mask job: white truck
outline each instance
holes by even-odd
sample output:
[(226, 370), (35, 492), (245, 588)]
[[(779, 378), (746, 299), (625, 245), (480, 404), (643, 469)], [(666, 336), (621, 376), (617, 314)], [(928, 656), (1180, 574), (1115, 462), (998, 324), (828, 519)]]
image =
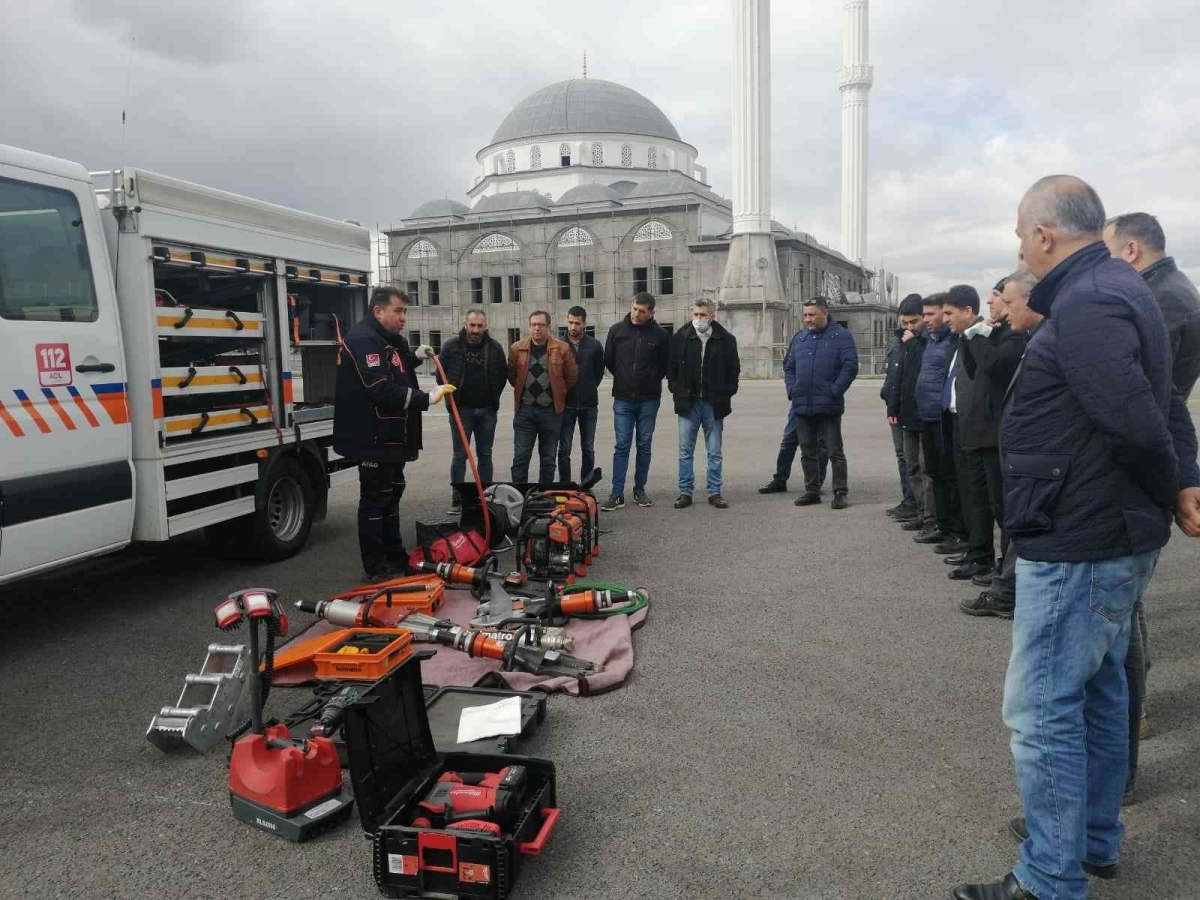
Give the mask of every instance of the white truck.
[[(371, 239), (366, 229), (131, 168), (91, 174), (77, 164), (0, 145), (0, 584), (121, 548), (135, 541), (162, 541), (198, 528), (229, 549), (281, 560), (300, 550), (314, 520), (323, 516), (329, 487), (355, 477), (354, 467), (332, 451), (333, 386), (338, 333), (366, 314)], [(293, 396), (292, 358), (303, 359), (305, 396)]]

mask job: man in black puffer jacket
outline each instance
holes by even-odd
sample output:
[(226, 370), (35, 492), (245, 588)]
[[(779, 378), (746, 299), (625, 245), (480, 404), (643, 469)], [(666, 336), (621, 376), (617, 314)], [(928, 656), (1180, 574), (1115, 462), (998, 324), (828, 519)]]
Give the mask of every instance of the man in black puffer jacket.
[(426, 347), (420, 348), (421, 359), (412, 353), (403, 335), (409, 298), (398, 289), (381, 287), (372, 292), (370, 314), (347, 331), (339, 349), (336, 385), (333, 450), (359, 464), (360, 493), (358, 527), (361, 559), (368, 583), (407, 572), (407, 556), (400, 531), (399, 502), (405, 490), (404, 464), (417, 458), (421, 447), (421, 414), (455, 388), (443, 385), (429, 394), (419, 389), (415, 370), (425, 356), (433, 352)]
[(1147, 285), (1127, 263), (1112, 258), (1101, 240), (1105, 211), (1096, 191), (1077, 178), (1053, 175), (1036, 183), (1020, 202), (1016, 224), (1024, 263), (1039, 280), (1028, 305), (1046, 319), (1031, 340), (1004, 403), (1000, 442), (1004, 482), (1004, 524), (1019, 556), (1011, 654), (1004, 691), (1004, 712), (1025, 813), (1012, 829), (1027, 836), (1020, 845), (1020, 863), (1000, 883), (961, 885), (952, 894), (960, 900), (1084, 899), (1088, 893), (1087, 875), (1115, 877), (1123, 828), (1118, 817), (1128, 773), (1128, 699), (1124, 662), (1130, 639), (1131, 617), (1169, 537), (1172, 508), (1186, 533), (1200, 536), (1200, 474), (1195, 433), (1186, 405), (1172, 384), (1169, 336), (1164, 317)]
[[(484, 484), (492, 482), (493, 464), (492, 454), (500, 399), (507, 384), (507, 356), (505, 350), (488, 334), (486, 313), (482, 307), (471, 307), (467, 313), (464, 327), (457, 336), (444, 344), (438, 357), (448, 379), (456, 388), (455, 401), (467, 440), (474, 438), (479, 477)], [(466, 478), (466, 452), (452, 414), (448, 411), (453, 450), (450, 471), (452, 499), (448, 512), (453, 515), (461, 514), (461, 495), (458, 487)]]
[(905, 452), (904, 429), (899, 422), (897, 413), (892, 411), (893, 399), (902, 377), (902, 368), (907, 343), (912, 341), (914, 334), (904, 323), (905, 314), (904, 310), (916, 308), (916, 319), (920, 320), (921, 295), (911, 293), (901, 302), (898, 314), (901, 320), (900, 327), (895, 330), (889, 343), (886, 356), (886, 375), (879, 395), (885, 404), (885, 412), (892, 435), (894, 451), (896, 455), (902, 495), (901, 503), (887, 510), (885, 514), (899, 521), (911, 521), (919, 516), (920, 503), (914, 492), (914, 486), (909, 475), (909, 467)]
[(889, 424), (901, 430), (906, 471), (915, 502), (910, 515), (906, 510), (892, 515), (908, 530), (933, 529), (936, 524), (936, 511), (934, 485), (925, 465), (922, 446), (922, 435), (926, 427), (920, 416), (917, 389), (927, 338), (923, 315), (923, 300), (920, 294), (911, 294), (902, 301), (899, 311), (899, 319), (902, 330), (898, 370), (886, 400)]
[(678, 509), (691, 506), (694, 483), (694, 454), (698, 432), (703, 427), (707, 460), (706, 485), (709, 504), (722, 510), (729, 506), (722, 496), (722, 444), (724, 419), (731, 413), (731, 397), (737, 393), (740, 367), (736, 338), (712, 318), (711, 306), (706, 299), (697, 299), (694, 303), (691, 325), (679, 329), (672, 336), (667, 379), (679, 421), (679, 446), (678, 496), (673, 506)]

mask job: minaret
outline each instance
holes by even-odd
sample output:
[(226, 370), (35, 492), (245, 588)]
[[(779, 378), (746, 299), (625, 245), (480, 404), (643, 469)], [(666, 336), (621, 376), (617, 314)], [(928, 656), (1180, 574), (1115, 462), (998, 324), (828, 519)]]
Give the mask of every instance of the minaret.
[(749, 352), (743, 351), (743, 373), (769, 377), (772, 373), (771, 345), (776, 339), (775, 319), (785, 314), (776, 250), (771, 233), (771, 178), (770, 9), (769, 0), (732, 0), (734, 53), (733, 60), (732, 148), (733, 152), (733, 223), (729, 254), (719, 296), (720, 309), (730, 311), (725, 324)]
[(843, 255), (862, 266), (866, 253), (867, 175), (868, 153), (868, 95), (873, 82), (873, 67), (868, 61), (868, 34), (869, 0), (844, 0), (844, 17), (842, 39), (842, 62), (838, 82), (842, 97), (842, 119), (841, 240)]

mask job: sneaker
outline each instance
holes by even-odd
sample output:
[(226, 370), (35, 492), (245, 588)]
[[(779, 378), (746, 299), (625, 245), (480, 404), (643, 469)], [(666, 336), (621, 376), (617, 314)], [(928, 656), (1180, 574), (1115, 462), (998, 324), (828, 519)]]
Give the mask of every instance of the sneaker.
[(757, 489), (759, 494), (765, 494), (783, 493), (787, 491), (787, 487), (786, 482), (780, 482), (773, 479), (765, 485)]
[(1013, 619), (1013, 604), (1002, 600), (989, 591), (985, 590), (975, 598), (967, 599), (960, 602), (959, 609), (966, 614), (980, 617), (993, 616), (1005, 619)]
[(799, 496), (793, 501), (795, 506), (809, 506), (819, 504), (821, 501), (820, 495), (815, 493), (806, 493)]
[(848, 505), (847, 495), (843, 492), (835, 492), (831, 504), (830, 503), (831, 509), (838, 510), (847, 508), (849, 504)]
[(447, 514), (457, 516), (461, 515), (462, 507), (462, 502), (460, 494), (455, 493), (452, 497), (451, 502), (447, 509)]
[(610, 512), (619, 509), (623, 509), (625, 506), (624, 496), (612, 494), (599, 508), (603, 511)]
[(648, 497), (643, 489), (635, 489), (633, 493), (633, 500), (635, 504), (641, 507), (650, 507), (653, 505), (653, 501)]
[(719, 509), (725, 509), (729, 507), (729, 503), (724, 499), (719, 492), (708, 497), (708, 504)]
[[(685, 493), (680, 493), (673, 504), (674, 508), (679, 509), (690, 507), (693, 503), (692, 496)], [(637, 496), (635, 492), (635, 498)]]

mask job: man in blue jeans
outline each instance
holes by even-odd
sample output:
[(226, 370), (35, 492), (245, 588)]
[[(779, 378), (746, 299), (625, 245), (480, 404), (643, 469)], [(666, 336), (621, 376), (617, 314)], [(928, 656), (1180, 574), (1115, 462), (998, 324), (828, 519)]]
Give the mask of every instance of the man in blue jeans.
[(512, 483), (527, 484), (529, 464), (536, 440), (539, 452), (539, 484), (553, 484), (566, 395), (577, 381), (578, 373), (574, 357), (564, 342), (550, 337), (550, 313), (539, 310), (529, 316), (530, 337), (511, 345), (508, 360), (508, 379), (514, 389), (514, 455), (511, 473)]
[(678, 444), (679, 456), (677, 509), (691, 507), (694, 484), (694, 453), (699, 431), (703, 428), (707, 460), (706, 483), (709, 505), (725, 510), (729, 504), (722, 496), (722, 452), (723, 422), (731, 411), (731, 397), (737, 392), (740, 369), (736, 338), (713, 319), (709, 301), (698, 298), (694, 303), (691, 326), (679, 329), (671, 337), (667, 380), (679, 421)]
[(566, 483), (572, 482), (571, 457), (574, 434), (578, 423), (582, 455), (581, 482), (588, 477), (595, 467), (594, 440), (598, 415), (598, 386), (604, 375), (604, 348), (597, 340), (586, 332), (586, 310), (580, 306), (574, 306), (567, 313), (567, 344), (576, 362), (579, 377), (577, 383), (568, 393), (565, 403), (558, 453), (559, 481)]
[(649, 292), (639, 292), (633, 299), (630, 313), (608, 331), (605, 348), (605, 366), (613, 377), (615, 443), (612, 476), (612, 493), (600, 508), (608, 512), (625, 507), (624, 490), (630, 450), (636, 439), (637, 453), (634, 478), (633, 500), (638, 506), (649, 507), (653, 503), (644, 490), (650, 467), (652, 440), (661, 397), (662, 381), (666, 374), (669, 356), (668, 333), (654, 321), (655, 299)]
[(1017, 226), (1024, 262), (1038, 280), (1028, 306), (1046, 319), (1031, 340), (1005, 399), (1001, 427), (1005, 525), (1015, 546), (1017, 587), (1011, 656), (1004, 691), (1004, 708), (1025, 816), (1009, 824), (1022, 839), (1019, 864), (1000, 882), (961, 885), (952, 892), (955, 900), (1078, 900), (1088, 896), (1087, 876), (1116, 877), (1123, 826), (1118, 817), (1128, 770), (1128, 699), (1124, 662), (1130, 638), (1131, 614), (1154, 570), (1159, 552), (1170, 536), (1171, 509), (1187, 534), (1200, 534), (1200, 489), (1196, 437), (1187, 408), (1171, 381), (1171, 352), (1166, 324), (1150, 290), (1129, 265), (1111, 258), (1101, 239), (1106, 214), (1096, 191), (1076, 177), (1052, 176), (1035, 183), (1019, 204)]

